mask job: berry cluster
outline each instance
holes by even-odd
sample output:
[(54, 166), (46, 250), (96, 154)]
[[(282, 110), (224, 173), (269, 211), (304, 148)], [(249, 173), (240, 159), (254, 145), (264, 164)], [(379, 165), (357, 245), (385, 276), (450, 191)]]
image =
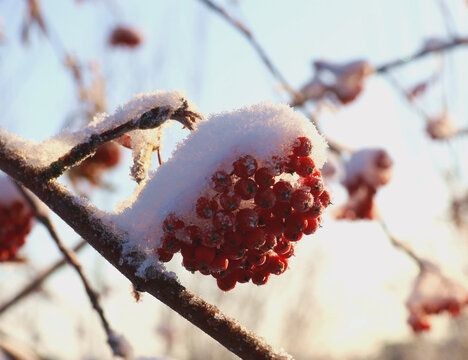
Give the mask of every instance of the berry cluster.
[(205, 275), (211, 275), (216, 278), (219, 289), (226, 291), (233, 289), (237, 283), (244, 283), (250, 281), (258, 285), (265, 284), (271, 274), (280, 275), (288, 268), (288, 260), (294, 253), (295, 244), (304, 234), (309, 235), (315, 232), (319, 226), (323, 210), (329, 205), (330, 199), (329, 193), (324, 189), (321, 174), (310, 157), (312, 146), (310, 139), (301, 136), (294, 141), (290, 153), (283, 157), (276, 157), (266, 160), (260, 166), (260, 160), (248, 154), (237, 159), (232, 165), (232, 172), (217, 170), (210, 178), (210, 189), (205, 195), (198, 198), (194, 207), (197, 225), (188, 222), (171, 212), (164, 220), (162, 244), (156, 251), (160, 261), (169, 262), (175, 253), (180, 251), (183, 258), (183, 267), (192, 272), (199, 271)]
[(69, 175), (72, 180), (76, 178), (84, 178), (94, 185), (99, 185), (102, 174), (103, 171), (114, 167), (120, 162), (120, 146), (113, 142), (107, 142), (97, 148), (95, 154), (86, 159), (70, 171)]
[(26, 235), (31, 231), (33, 214), (27, 205), (19, 200), (15, 200), (9, 204), (0, 204), (0, 262), (7, 261), (14, 259), (17, 252), (24, 244)]

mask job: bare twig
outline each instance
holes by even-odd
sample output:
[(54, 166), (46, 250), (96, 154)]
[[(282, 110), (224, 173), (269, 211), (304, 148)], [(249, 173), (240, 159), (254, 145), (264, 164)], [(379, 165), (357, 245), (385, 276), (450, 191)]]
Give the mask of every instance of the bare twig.
[(54, 181), (44, 182), (40, 180), (38, 170), (30, 165), (19, 155), (9, 149), (4, 139), (0, 138), (0, 169), (17, 181), (21, 183), (35, 194), (115, 267), (134, 284), (139, 291), (145, 291), (157, 298), (224, 346), (235, 354), (244, 359), (284, 359), (291, 358), (286, 354), (277, 352), (261, 339), (241, 326), (237, 321), (224, 315), (220, 310), (184, 288), (177, 280), (169, 276), (158, 268), (152, 267), (145, 278), (139, 277), (137, 273), (138, 266), (144, 256), (136, 251), (130, 255), (123, 255), (123, 247), (129, 235), (118, 232), (111, 224), (104, 223), (93, 205), (85, 203), (83, 199), (78, 200), (64, 186)]
[(421, 258), (407, 245), (403, 243), (393, 236), (390, 231), (387, 225), (383, 219), (380, 219), (379, 222), (384, 232), (387, 236), (393, 246), (398, 248), (404, 251), (410, 258), (414, 260), (420, 269), (423, 269), (425, 266), (425, 260)]
[[(9, 300), (0, 306), (0, 316), (13, 306), (36, 290), (48, 277), (67, 264), (67, 261), (63, 258), (52, 265), (47, 269), (42, 272), (21, 290)], [(78, 252), (84, 248), (87, 243), (85, 240), (81, 240), (73, 249), (74, 252)]]
[(107, 340), (111, 348), (112, 353), (116, 356), (123, 356), (125, 355), (118, 351), (118, 347), (114, 343), (115, 333), (111, 328), (100, 303), (98, 293), (94, 290), (83, 272), (81, 265), (74, 251), (67, 249), (61, 240), (55, 229), (55, 227), (49, 216), (40, 209), (32, 198), (21, 185), (17, 184), (17, 186), (25, 199), (29, 204), (33, 211), (37, 220), (44, 225), (68, 264), (72, 266), (79, 276), (92, 305), (99, 317), (107, 337)]
[(170, 106), (162, 106), (156, 107), (144, 113), (140, 116), (125, 123), (117, 127), (99, 134), (94, 134), (89, 137), (88, 140), (75, 146), (66, 154), (42, 171), (40, 175), (42, 181), (47, 181), (58, 177), (63, 174), (66, 170), (75, 165), (94, 153), (95, 149), (106, 142), (116, 139), (128, 132), (139, 129), (152, 129), (160, 126), (166, 121), (170, 119), (176, 120), (191, 130), (196, 120), (201, 118), (201, 115), (188, 110), (188, 104), (185, 99), (179, 108), (175, 109)]
[(235, 28), (244, 36), (254, 49), (264, 64), (273, 76), (293, 98), (297, 100), (302, 99), (302, 95), (291, 87), (285, 78), (281, 73), (274, 65), (273, 63), (252, 33), (243, 23), (233, 17), (224, 9), (210, 0), (198, 0), (203, 3), (209, 8), (220, 15), (222, 17)]
[(461, 37), (452, 39), (445, 42), (441, 42), (438, 46), (424, 47), (419, 51), (409, 56), (390, 61), (380, 66), (376, 67), (376, 73), (384, 73), (395, 68), (400, 66), (405, 65), (416, 60), (432, 53), (445, 51), (452, 50), (459, 46), (464, 45), (468, 45), (468, 38)]

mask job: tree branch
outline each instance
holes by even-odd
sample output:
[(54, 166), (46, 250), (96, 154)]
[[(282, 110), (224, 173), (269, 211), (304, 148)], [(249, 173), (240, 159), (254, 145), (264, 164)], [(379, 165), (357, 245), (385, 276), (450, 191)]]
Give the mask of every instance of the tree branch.
[(125, 355), (115, 343), (115, 333), (111, 328), (100, 303), (98, 293), (94, 290), (83, 272), (82, 267), (77, 257), (75, 252), (66, 248), (56, 231), (53, 223), (48, 215), (40, 210), (32, 197), (25, 190), (22, 186), (17, 183), (16, 185), (32, 209), (37, 220), (46, 227), (47, 230), (65, 259), (74, 269), (77, 273), (84, 287), (92, 306), (98, 314), (107, 337), (107, 341), (114, 356), (120, 356), (125, 357)]
[[(0, 306), (0, 316), (21, 300), (31, 294), (35, 290), (42, 285), (42, 284), (48, 277), (67, 264), (67, 261), (63, 258), (58, 261), (40, 274), (9, 300)], [(78, 252), (84, 248), (87, 243), (85, 240), (81, 240), (73, 249), (74, 252)]]
[(393, 60), (386, 63), (377, 67), (376, 68), (376, 73), (384, 73), (397, 67), (407, 64), (425, 56), (429, 54), (437, 52), (441, 52), (451, 50), (461, 45), (468, 45), (468, 38), (454, 38), (451, 40), (446, 42), (442, 42), (436, 46), (426, 46), (419, 51), (411, 55), (406, 57)]
[(259, 43), (255, 38), (252, 33), (243, 23), (238, 20), (234, 18), (224, 9), (210, 0), (198, 0), (209, 8), (218, 14), (228, 22), (244, 36), (254, 49), (261, 60), (273, 76), (273, 77), (277, 79), (283, 87), (293, 98), (297, 100), (302, 99), (302, 95), (291, 87), (285, 78), (281, 73), (274, 65), (273, 63)]
[(97, 147), (107, 142), (118, 138), (128, 132), (135, 130), (152, 129), (160, 126), (166, 121), (170, 119), (176, 120), (191, 130), (196, 120), (201, 118), (201, 115), (188, 110), (188, 103), (184, 99), (182, 105), (176, 109), (170, 106), (162, 106), (156, 107), (144, 113), (140, 116), (112, 129), (105, 131), (100, 134), (93, 134), (86, 141), (75, 146), (66, 154), (51, 164), (41, 172), (40, 176), (42, 181), (47, 181), (59, 177), (68, 169), (74, 166), (94, 153)]
[(261, 339), (241, 326), (237, 321), (224, 315), (218, 308), (206, 302), (186, 289), (176, 280), (156, 268), (150, 268), (151, 274), (144, 279), (137, 276), (137, 267), (142, 258), (142, 254), (122, 255), (122, 247), (129, 234), (118, 233), (110, 224), (105, 223), (101, 220), (97, 209), (83, 199), (77, 199), (62, 185), (53, 180), (46, 182), (40, 181), (38, 170), (28, 164), (17, 154), (9, 150), (4, 140), (0, 137), (0, 169), (17, 181), (21, 183), (35, 194), (115, 267), (134, 284), (139, 291), (146, 291), (161, 301), (209, 335), (235, 354), (244, 359), (289, 359), (289, 355), (277, 352)]

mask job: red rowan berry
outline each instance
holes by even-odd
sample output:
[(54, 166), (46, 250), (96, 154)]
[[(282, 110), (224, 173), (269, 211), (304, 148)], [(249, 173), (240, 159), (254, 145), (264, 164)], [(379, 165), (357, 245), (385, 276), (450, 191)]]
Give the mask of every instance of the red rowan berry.
[(195, 249), (194, 254), (195, 259), (199, 265), (200, 266), (207, 266), (211, 264), (211, 263), (214, 259), (216, 255), (216, 250), (213, 248), (205, 247), (201, 246), (197, 246)]
[(292, 155), (288, 157), (288, 160), (285, 167), (284, 172), (291, 174), (292, 174), (297, 171), (300, 165), (300, 158), (294, 155)]
[(286, 228), (284, 232), (284, 238), (290, 241), (299, 241), (302, 237), (303, 233), (294, 229), (290, 229)]
[(257, 163), (256, 159), (249, 155), (247, 155), (240, 158), (236, 161), (233, 163), (234, 171), (233, 169), (234, 174), (242, 178), (247, 178), (253, 175), (255, 172), (257, 168)]
[(170, 213), (163, 222), (163, 228), (164, 232), (172, 234), (181, 229), (184, 227), (184, 222), (177, 217), (174, 213)]
[(291, 249), (292, 245), (289, 241), (283, 238), (277, 241), (277, 245), (273, 249), (277, 254), (282, 255), (286, 253)]
[(297, 164), (296, 170), (297, 174), (302, 177), (307, 177), (313, 174), (315, 168), (315, 164), (313, 160), (311, 158), (307, 157), (300, 157), (298, 161), (298, 166)]
[(228, 258), (224, 255), (218, 254), (209, 265), (208, 267), (210, 271), (215, 272), (220, 272), (225, 271), (228, 267), (229, 262)]
[(245, 247), (249, 249), (257, 249), (261, 247), (265, 242), (265, 234), (263, 230), (259, 228), (254, 228), (245, 235), (244, 242)]
[(293, 191), (293, 188), (291, 184), (285, 181), (282, 180), (273, 185), (273, 190), (276, 196), (277, 201), (280, 202), (289, 202), (291, 195)]
[(294, 254), (294, 247), (292, 243), (288, 251), (282, 254), (280, 254), (281, 257), (285, 259), (287, 259), (293, 256)]
[(253, 272), (252, 279), (251, 279), (254, 284), (258, 285), (262, 285), (266, 284), (269, 278), (269, 273), (261, 271), (255, 270)]
[(312, 150), (312, 144), (310, 139), (306, 137), (299, 137), (294, 141), (293, 146), (293, 154), (299, 157), (304, 157), (309, 156)]
[(235, 286), (237, 281), (236, 282), (236, 278), (229, 276), (225, 276), (227, 277), (219, 278), (217, 280), (217, 284), (219, 288), (220, 289), (227, 292), (228, 291), (232, 290)]
[(286, 259), (281, 257), (276, 254), (270, 252), (265, 266), (265, 269), (269, 272), (273, 274), (278, 275), (282, 274), (287, 269), (288, 263)]
[(258, 222), (258, 214), (254, 210), (246, 208), (247, 209), (243, 209), (239, 210), (236, 216), (236, 223), (238, 231), (245, 233), (253, 229), (257, 226)]
[(284, 225), (283, 218), (274, 216), (276, 217), (272, 217), (266, 221), (265, 226), (265, 232), (272, 235), (276, 237), (281, 237), (282, 234), (284, 229)]
[(331, 200), (330, 195), (328, 191), (324, 191), (320, 194), (319, 198), (320, 202), (324, 208), (331, 204)]
[(291, 204), (294, 209), (299, 212), (306, 212), (311, 209), (313, 204), (314, 204), (314, 197), (310, 193), (300, 189), (298, 189), (293, 192), (291, 196)]
[(323, 191), (324, 189), (324, 185), (321, 177), (319, 176), (311, 176), (303, 180), (303, 185), (310, 188), (311, 190), (310, 189), (311, 194), (315, 197), (320, 195)]
[(221, 232), (217, 230), (211, 230), (213, 231), (208, 231), (205, 236), (202, 237), (202, 244), (207, 247), (217, 247), (221, 246), (224, 240), (222, 232)]
[(307, 225), (303, 232), (305, 235), (309, 235), (315, 233), (319, 226), (319, 221), (316, 219), (318, 218), (308, 218), (307, 221)]
[(234, 187), (235, 193), (239, 195), (243, 200), (248, 200), (254, 198), (255, 195), (257, 191), (257, 184), (251, 179), (240, 178), (236, 183)]
[(228, 191), (230, 192), (225, 192), (220, 195), (219, 201), (222, 208), (228, 211), (232, 211), (238, 209), (242, 199), (238, 194), (233, 191)]
[(173, 257), (174, 253), (163, 248), (158, 248), (156, 251), (158, 258), (161, 262), (169, 262)]
[(216, 211), (218, 207), (218, 206), (217, 202), (213, 199), (209, 199), (206, 197), (201, 197), (197, 200), (196, 207), (196, 212), (199, 217), (206, 219), (211, 219)]
[(270, 233), (266, 233), (265, 236), (265, 242), (259, 249), (259, 250), (261, 253), (265, 253), (273, 249), (276, 245), (276, 236)]
[(292, 211), (292, 206), (288, 203), (283, 203), (285, 202), (281, 203), (278, 203), (272, 208), (272, 212), (275, 217), (282, 218), (286, 218), (286, 217), (291, 215)]
[(190, 225), (186, 227), (185, 228), (185, 232), (186, 236), (190, 241), (191, 243), (196, 244), (200, 244), (204, 235), (202, 231), (198, 226), (194, 225)]
[(296, 231), (300, 232), (304, 230), (307, 226), (307, 222), (305, 214), (299, 212), (295, 212), (285, 219), (285, 225), (286, 229), (288, 229), (292, 231)]
[(182, 261), (182, 264), (185, 269), (193, 273), (200, 269), (200, 267), (198, 263), (195, 259), (186, 258), (184, 257)]
[(217, 192), (221, 193), (229, 190), (232, 184), (232, 181), (230, 175), (229, 175), (224, 171), (219, 170), (221, 171), (216, 171), (211, 178), (211, 184), (213, 189)]
[(237, 269), (233, 273), (239, 283), (245, 283), (249, 282), (253, 275), (252, 271), (248, 270), (241, 269)]
[(274, 192), (270, 189), (263, 189), (256, 193), (254, 200), (256, 204), (262, 208), (269, 209), (273, 207), (275, 205), (276, 201), (276, 197)]
[(263, 188), (272, 186), (275, 182), (274, 178), (275, 174), (275, 170), (271, 168), (268, 168), (264, 167), (257, 170), (254, 177), (257, 184), (258, 184), (259, 188)]
[(161, 249), (163, 249), (169, 252), (174, 253), (178, 252), (181, 248), (181, 245), (177, 238), (174, 236), (168, 234), (163, 237)]
[(225, 233), (224, 238), (224, 244), (235, 247), (240, 246), (243, 240), (243, 238), (242, 234), (238, 232), (229, 231)]
[(247, 255), (247, 260), (250, 265), (256, 266), (260, 266), (264, 264), (267, 258), (266, 255), (258, 251), (252, 250), (248, 250)]
[(232, 228), (234, 224), (235, 220), (234, 216), (232, 212), (224, 211), (220, 211), (216, 212), (213, 218), (213, 223), (214, 227), (218, 230), (224, 231), (232, 229)]

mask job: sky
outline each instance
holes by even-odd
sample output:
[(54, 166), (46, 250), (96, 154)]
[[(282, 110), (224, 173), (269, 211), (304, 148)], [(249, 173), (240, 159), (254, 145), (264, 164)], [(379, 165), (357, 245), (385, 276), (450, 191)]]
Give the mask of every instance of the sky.
[[(123, 2), (119, 1), (42, 1), (45, 18), (51, 29), (52, 43), (33, 28), (27, 47), (19, 41), (25, 4), (9, 0), (0, 2), (0, 14), (6, 39), (0, 46), (0, 105), (3, 110), (0, 126), (29, 139), (42, 140), (59, 132), (68, 116), (78, 109), (73, 79), (62, 65), (64, 48), (81, 60), (98, 62), (105, 78), (109, 113), (137, 93), (160, 89), (181, 89), (206, 115), (264, 101), (287, 102), (289, 98), (262, 63), (249, 43), (231, 26), (196, 0)], [(321, 233), (303, 243), (290, 271), (263, 287), (248, 286), (220, 295), (214, 283), (190, 274), (171, 263), (183, 283), (278, 346), (292, 346), (300, 354), (346, 356), (373, 353), (385, 342), (410, 339), (404, 303), (417, 269), (402, 253), (392, 248), (378, 226), (369, 222), (339, 223), (327, 216)], [(323, 59), (340, 62), (363, 58), (377, 65), (416, 52), (426, 38), (448, 35), (436, 0), (281, 1), (277, 0), (218, 1), (250, 29), (263, 48), (293, 87), (299, 88), (312, 77), (312, 60)], [(447, 240), (451, 232), (441, 219), (441, 211), (446, 205), (447, 191), (440, 174), (450, 161), (452, 152), (446, 147), (430, 144), (422, 132), (424, 124), (384, 77), (374, 76), (366, 84), (366, 89), (356, 102), (342, 108), (325, 111), (320, 119), (323, 130), (333, 139), (353, 148), (383, 146), (396, 161), (393, 181), (379, 193), (379, 206), (392, 231), (425, 255), (434, 257), (455, 272), (464, 265), (460, 259), (466, 252), (455, 240)], [(47, 285), (45, 294), (32, 298), (0, 320), (0, 329), (7, 329), (21, 316), (31, 320), (42, 334), (45, 349), (63, 358), (63, 343), (77, 359), (90, 355), (100, 358), (109, 357), (96, 316), (90, 309), (78, 281), (68, 269), (53, 277)], [(149, 298), (136, 305), (130, 296), (129, 283), (88, 248), (81, 258), (96, 286), (110, 293), (104, 298), (105, 308), (114, 327), (128, 338), (139, 356), (153, 356), (164, 352), (163, 334), (169, 334), (180, 341), (191, 328)], [(467, 124), (468, 104), (465, 100), (468, 52), (460, 48), (444, 58), (448, 69), (442, 74), (450, 109), (459, 124)], [(133, 193), (134, 185), (128, 177), (129, 153), (125, 163), (106, 178), (118, 191), (92, 191), (92, 200), (102, 209), (109, 210)], [(37, 269), (45, 266), (58, 256), (44, 230), (36, 226), (25, 253)], [(109, 48), (106, 38), (117, 23), (138, 27), (144, 34), (144, 45), (133, 51)], [(439, 62), (434, 56), (394, 72), (400, 82), (409, 86), (430, 75)], [(284, 337), (288, 316), (296, 316), (295, 309), (303, 311), (306, 342), (296, 343)], [(13, 291), (12, 278), (24, 281), (33, 271), (10, 266), (0, 270), (0, 292)], [(467, 34), (468, 8), (463, 0), (446, 1), (460, 34)], [(167, 159), (177, 143), (188, 134), (176, 124), (166, 133), (162, 158)], [(266, 297), (263, 317), (255, 319), (242, 305), (248, 299), (253, 304)], [(437, 93), (422, 104), (434, 114), (441, 110), (442, 99)], [(447, 318), (436, 322), (429, 339), (444, 338)], [(60, 233), (70, 245), (77, 236), (58, 219)], [(29, 343), (33, 338), (24, 324), (14, 331)], [(333, 190), (337, 205), (344, 200), (344, 190), (335, 184)], [(184, 359), (191, 346), (176, 350), (177, 358)], [(273, 315), (278, 306), (284, 309), (280, 321)], [(215, 345), (198, 334), (204, 344)], [(76, 331), (84, 337), (76, 342)], [(296, 299), (302, 293), (307, 299)]]

